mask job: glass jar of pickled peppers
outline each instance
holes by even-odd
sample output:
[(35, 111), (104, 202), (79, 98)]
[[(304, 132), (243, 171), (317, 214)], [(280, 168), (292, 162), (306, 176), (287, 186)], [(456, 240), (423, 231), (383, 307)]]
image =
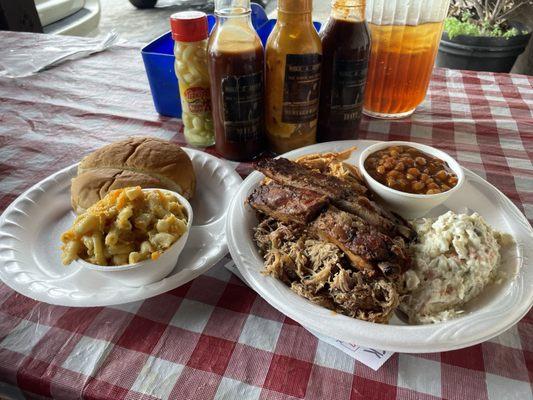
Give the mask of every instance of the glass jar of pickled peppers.
[(186, 11), (173, 14), (170, 18), (173, 38), (175, 42), (174, 48), (175, 60), (175, 72), (178, 80), (182, 109), (182, 118), (184, 126), (184, 136), (189, 145), (201, 147), (214, 145), (215, 139), (211, 106), (210, 85), (207, 64), (207, 50), (208, 28), (207, 17), (205, 13), (196, 11)]

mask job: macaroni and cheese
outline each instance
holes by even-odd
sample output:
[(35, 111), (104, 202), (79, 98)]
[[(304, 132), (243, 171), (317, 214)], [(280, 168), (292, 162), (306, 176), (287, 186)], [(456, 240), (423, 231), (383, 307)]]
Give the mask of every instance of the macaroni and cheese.
[(77, 217), (72, 227), (61, 236), (62, 246), (62, 262), (66, 265), (79, 258), (91, 263), (104, 266), (131, 264), (148, 259), (156, 259), (186, 232), (188, 217), (185, 209), (176, 196), (159, 190), (142, 191), (141, 186), (136, 186), (112, 191), (92, 206), (83, 214)]

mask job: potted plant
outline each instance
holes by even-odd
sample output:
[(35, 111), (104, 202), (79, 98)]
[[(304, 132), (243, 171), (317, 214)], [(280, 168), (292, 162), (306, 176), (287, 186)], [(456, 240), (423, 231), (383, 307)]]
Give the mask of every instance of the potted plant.
[(527, 45), (531, 35), (530, 30), (524, 25), (508, 19), (520, 8), (526, 5), (533, 5), (533, 0), (452, 0), (449, 12), (444, 24), (444, 30), (437, 58), (437, 66), (458, 69), (499, 72), (509, 72), (518, 56), (522, 53)]

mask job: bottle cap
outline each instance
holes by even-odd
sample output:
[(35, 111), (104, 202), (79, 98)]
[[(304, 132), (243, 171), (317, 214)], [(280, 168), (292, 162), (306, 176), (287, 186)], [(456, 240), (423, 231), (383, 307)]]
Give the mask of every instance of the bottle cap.
[(186, 42), (195, 42), (203, 40), (208, 37), (208, 27), (207, 16), (205, 13), (198, 11), (185, 11), (181, 12), (178, 12), (171, 15), (170, 20), (172, 36), (175, 41)]

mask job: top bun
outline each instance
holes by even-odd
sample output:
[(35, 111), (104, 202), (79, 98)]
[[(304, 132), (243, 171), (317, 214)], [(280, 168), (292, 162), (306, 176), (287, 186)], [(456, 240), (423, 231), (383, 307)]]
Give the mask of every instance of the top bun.
[(130, 186), (140, 186), (144, 188), (161, 188), (177, 192), (189, 199), (194, 195), (196, 183), (195, 175), (192, 163), (186, 152), (179, 146), (165, 140), (151, 137), (135, 137), (121, 141), (113, 143), (97, 150), (85, 157), (78, 166), (78, 176), (72, 180), (71, 189), (72, 208), (78, 213), (84, 212), (90, 206), (105, 196), (109, 191)]

